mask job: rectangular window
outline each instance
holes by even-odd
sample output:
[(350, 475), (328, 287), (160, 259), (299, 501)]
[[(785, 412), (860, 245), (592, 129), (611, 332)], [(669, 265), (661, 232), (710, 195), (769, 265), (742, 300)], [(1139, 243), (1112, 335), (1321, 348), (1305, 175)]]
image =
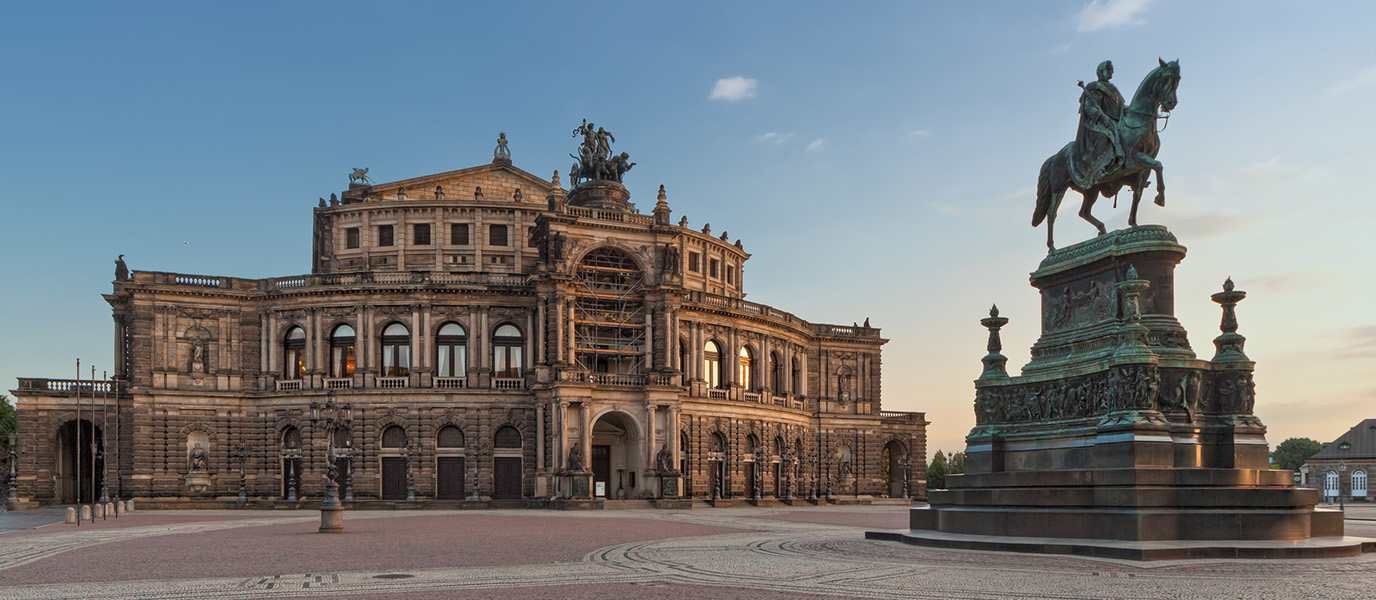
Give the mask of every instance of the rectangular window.
[(527, 227), (527, 247), (537, 247), (536, 241), (534, 237), (534, 227)]
[(508, 230), (506, 225), (499, 225), (495, 224), (490, 226), (489, 245), (494, 246), (508, 246)]
[(465, 223), (456, 223), (451, 225), (451, 245), (469, 245), (469, 226)]
[(717, 259), (710, 259), (709, 264), (709, 276), (715, 278), (719, 277), (719, 271), (720, 261)]
[(413, 245), (425, 246), (431, 244), (430, 233), (430, 224), (415, 224), (414, 226)]
[(346, 236), (346, 249), (356, 249), (360, 247), (360, 232), (359, 228), (356, 227), (352, 228), (348, 228), (345, 230)]
[(735, 266), (727, 266), (726, 271), (726, 281), (729, 285), (734, 283)]
[(688, 270), (692, 272), (701, 272), (700, 263), (700, 254), (696, 252), (689, 252)]
[(378, 246), (394, 246), (393, 231), (393, 225), (380, 225), (378, 228)]

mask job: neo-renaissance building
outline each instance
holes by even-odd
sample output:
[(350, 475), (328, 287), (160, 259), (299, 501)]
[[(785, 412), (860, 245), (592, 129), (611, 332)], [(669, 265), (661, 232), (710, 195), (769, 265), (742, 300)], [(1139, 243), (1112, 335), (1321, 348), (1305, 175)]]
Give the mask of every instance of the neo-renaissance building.
[(530, 506), (571, 493), (559, 477), (587, 470), (607, 498), (873, 496), (923, 495), (926, 455), (924, 414), (881, 410), (882, 335), (876, 327), (812, 323), (781, 309), (744, 300), (747, 253), (740, 242), (673, 218), (662, 186), (650, 215), (637, 212), (619, 181), (592, 179), (569, 190), (512, 165), (503, 136), (492, 164), (374, 185), (362, 173), (341, 196), (314, 208), (311, 274), (258, 279), (119, 269), (111, 292), (116, 370), (111, 382), (20, 378), (18, 390), (19, 500), (41, 503), (88, 501), (104, 473), (108, 496), (190, 503), (239, 498), (241, 468), (248, 502), (320, 498), (329, 456), (336, 456), (340, 486), (354, 502), (456, 500), (474, 497)]

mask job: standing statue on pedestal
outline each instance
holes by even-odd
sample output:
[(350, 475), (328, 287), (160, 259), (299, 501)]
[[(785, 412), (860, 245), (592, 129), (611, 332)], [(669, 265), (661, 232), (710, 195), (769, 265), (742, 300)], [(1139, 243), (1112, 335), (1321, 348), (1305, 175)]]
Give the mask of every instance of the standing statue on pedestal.
[(1162, 164), (1155, 159), (1160, 147), (1156, 120), (1170, 116), (1158, 114), (1162, 109), (1167, 113), (1176, 107), (1176, 91), (1180, 78), (1178, 59), (1169, 63), (1159, 59), (1159, 65), (1144, 78), (1130, 103), (1124, 108), (1122, 96), (1110, 81), (1113, 74), (1112, 62), (1104, 61), (1098, 67), (1098, 80), (1081, 86), (1084, 90), (1080, 99), (1081, 120), (1076, 139), (1044, 162), (1039, 175), (1036, 206), (1032, 221), (1034, 227), (1046, 219), (1048, 232), (1047, 246), (1054, 251), (1054, 224), (1057, 210), (1067, 188), (1082, 192), (1084, 199), (1079, 215), (1097, 228), (1099, 234), (1107, 233), (1104, 224), (1091, 215), (1092, 206), (1099, 196), (1115, 196), (1125, 186), (1133, 189), (1133, 200), (1129, 220), (1129, 226), (1137, 226), (1137, 209), (1143, 191), (1150, 185), (1149, 176), (1155, 171), (1158, 191), (1154, 200), (1157, 205), (1164, 206), (1165, 200)]
[(585, 119), (581, 125), (573, 130), (573, 137), (583, 136), (578, 155), (570, 154), (576, 161), (570, 169), (570, 176), (575, 187), (582, 181), (607, 181), (622, 182), (624, 174), (636, 164), (629, 161), (629, 154), (624, 152), (614, 156), (611, 150), (611, 144), (615, 142), (614, 136), (603, 128), (597, 127)]

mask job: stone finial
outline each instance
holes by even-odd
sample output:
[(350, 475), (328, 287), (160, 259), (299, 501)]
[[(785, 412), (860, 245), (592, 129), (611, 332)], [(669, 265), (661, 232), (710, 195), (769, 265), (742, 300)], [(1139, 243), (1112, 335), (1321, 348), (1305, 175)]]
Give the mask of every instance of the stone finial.
[(552, 188), (559, 189), (563, 188), (562, 187), (559, 172), (554, 169), (551, 182)]
[(329, 206), (339, 206), (339, 201), (337, 196), (335, 193), (331, 193), (329, 201)]
[(1125, 274), (1125, 279), (1130, 280), (1138, 280), (1138, 273), (1134, 266), (1130, 264)]
[(507, 145), (507, 140), (504, 132), (500, 132), (496, 147), (494, 150), (494, 156), (493, 163), (511, 164), (511, 155)]
[(737, 239), (734, 244), (738, 249), (743, 249), (743, 245), (740, 239)]
[(724, 230), (720, 237), (721, 241), (726, 241), (728, 238), (728, 232)]
[(710, 235), (711, 233), (711, 228), (710, 223), (705, 223), (703, 227), (702, 232), (703, 234)]
[(680, 220), (679, 221), (678, 226), (686, 228), (688, 225), (688, 220), (686, 216), (682, 216)]
[(1223, 311), (1220, 327), (1222, 334), (1215, 339), (1216, 353), (1212, 362), (1251, 362), (1244, 352), (1245, 337), (1237, 333), (1238, 323), (1235, 312), (1235, 305), (1246, 297), (1246, 292), (1236, 289), (1230, 277), (1223, 283), (1223, 291), (1212, 295), (1211, 299), (1220, 305)]
[(327, 207), (327, 205), (326, 200), (322, 197), (320, 197), (319, 200), (318, 206), (319, 208), (323, 208)]
[(664, 185), (662, 183), (659, 187), (656, 204), (652, 212), (654, 216), (654, 220), (657, 225), (662, 225), (666, 226), (670, 224), (671, 210), (667, 202), (667, 196)]
[(1008, 378), (1006, 369), (1007, 357), (1000, 353), (1002, 348), (1000, 333), (1000, 329), (1009, 322), (1009, 319), (998, 316), (998, 311), (996, 305), (990, 310), (990, 316), (982, 319), (981, 324), (989, 329), (989, 335), (987, 349), (988, 353), (982, 360), (984, 370), (979, 379)]

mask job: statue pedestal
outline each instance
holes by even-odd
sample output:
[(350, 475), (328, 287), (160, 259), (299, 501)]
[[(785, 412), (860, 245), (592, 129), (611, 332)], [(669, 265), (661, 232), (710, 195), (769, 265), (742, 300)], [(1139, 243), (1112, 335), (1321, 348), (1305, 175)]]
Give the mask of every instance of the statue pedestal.
[(580, 471), (577, 472), (568, 472), (560, 476), (564, 481), (563, 490), (567, 498), (576, 499), (592, 499), (592, 472)]
[(194, 471), (187, 474), (184, 479), (184, 483), (186, 488), (191, 495), (201, 495), (210, 485), (211, 481), (211, 477), (208, 472), (200, 471)]
[[(1143, 559), (1238, 556), (1261, 557), (1311, 557), (1310, 537), (1343, 536), (1342, 515), (1316, 510), (1318, 490), (1296, 488), (1288, 471), (1268, 469), (1265, 428), (1252, 413), (1251, 364), (1238, 349), (1211, 362), (1197, 359), (1173, 313), (1173, 270), (1186, 252), (1163, 226), (1143, 226), (1115, 232), (1051, 253), (1030, 278), (1042, 294), (1042, 333), (1021, 376), (1010, 377), (998, 369), (987, 369), (976, 382), (976, 425), (967, 436), (965, 474), (947, 476), (947, 490), (928, 490), (929, 508), (912, 508), (909, 533), (874, 532), (867, 537), (946, 547), (1062, 553)], [(1345, 538), (1323, 542), (1325, 556), (1360, 552), (1361, 543)], [(998, 358), (997, 322), (991, 317), (990, 357)], [(1148, 542), (1182, 542), (1168, 548)]]
[(680, 475), (676, 473), (666, 473), (658, 475), (660, 492), (659, 496), (662, 498), (678, 498), (680, 495)]
[(567, 206), (619, 211), (624, 212), (632, 212), (635, 208), (629, 201), (630, 193), (622, 184), (614, 181), (595, 180), (585, 182), (570, 191), (566, 202)]

